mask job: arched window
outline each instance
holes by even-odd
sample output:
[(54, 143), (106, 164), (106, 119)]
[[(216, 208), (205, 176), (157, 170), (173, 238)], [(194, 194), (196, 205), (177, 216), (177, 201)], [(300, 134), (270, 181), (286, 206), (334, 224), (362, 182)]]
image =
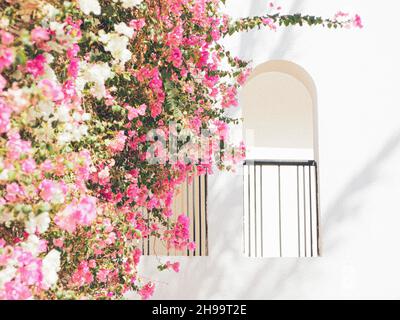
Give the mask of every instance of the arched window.
[(315, 85), (310, 75), (301, 67), (291, 62), (278, 60), (266, 62), (255, 69), (241, 92), (240, 101), (243, 112), (244, 135), (247, 147), (247, 158), (244, 167), (244, 253), (252, 257), (313, 257), (319, 255), (318, 155), (317, 97)]

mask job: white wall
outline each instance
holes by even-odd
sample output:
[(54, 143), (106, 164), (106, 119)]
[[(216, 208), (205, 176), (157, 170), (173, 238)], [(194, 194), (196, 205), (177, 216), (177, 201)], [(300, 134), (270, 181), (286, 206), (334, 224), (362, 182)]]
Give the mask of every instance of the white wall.
[[(299, 11), (319, 15), (333, 15), (338, 9), (359, 13), (363, 18), (365, 26), (363, 30), (347, 30), (335, 31), (318, 28), (297, 28), (283, 29), (275, 33), (254, 31), (241, 36), (236, 36), (229, 41), (229, 47), (240, 55), (258, 64), (270, 59), (287, 59), (302, 65), (315, 79), (319, 96), (319, 138), (322, 221), (323, 258), (303, 260), (291, 259), (269, 259), (251, 260), (241, 256), (242, 219), (242, 177), (225, 173), (217, 174), (209, 180), (209, 234), (210, 256), (202, 258), (180, 258), (182, 269), (180, 274), (150, 272), (156, 258), (146, 258), (142, 274), (158, 281), (155, 299), (249, 299), (400, 298), (400, 85), (400, 47), (398, 37), (398, 17), (400, 2), (392, 0), (329, 0), (286, 0), (280, 2), (286, 10), (295, 13)], [(262, 0), (228, 0), (230, 13), (234, 15), (261, 14), (269, 1)]]

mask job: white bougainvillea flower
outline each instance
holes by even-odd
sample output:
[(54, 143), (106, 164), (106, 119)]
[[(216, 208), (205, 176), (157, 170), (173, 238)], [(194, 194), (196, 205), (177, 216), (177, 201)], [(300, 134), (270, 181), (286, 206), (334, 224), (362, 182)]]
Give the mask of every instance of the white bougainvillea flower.
[(92, 90), (92, 94), (98, 99), (104, 98), (106, 94), (105, 81), (113, 76), (115, 74), (111, 70), (110, 66), (106, 63), (102, 63), (92, 64), (82, 64), (80, 77), (78, 77), (77, 82), (77, 89), (81, 92), (87, 83), (94, 83)]
[(54, 5), (49, 4), (45, 4), (44, 7), (44, 12), (48, 13), (47, 14), (46, 17), (51, 20), (55, 19), (56, 15), (59, 14), (60, 11), (53, 6)]
[(132, 38), (132, 37), (134, 34), (135, 30), (131, 27), (130, 27), (123, 22), (120, 23), (115, 25), (114, 28), (116, 32), (122, 35), (124, 35), (128, 37), (128, 38)]
[(88, 82), (98, 82), (103, 83), (109, 78), (113, 76), (113, 72), (112, 72), (110, 67), (107, 63), (101, 62), (100, 63), (92, 64), (87, 64), (85, 69), (84, 70), (83, 78)]
[(4, 285), (5, 283), (12, 280), (16, 274), (18, 269), (11, 265), (9, 265), (0, 271), (0, 290)]
[[(122, 7), (126, 9), (133, 8), (133, 7), (138, 5), (143, 1), (141, 0), (121, 0), (120, 2), (122, 3)], [(119, 2), (118, 0), (114, 0), (114, 2)]]
[(129, 38), (124, 35), (120, 35), (116, 33), (106, 33), (103, 31), (99, 31), (99, 39), (104, 45), (105, 50), (110, 52), (113, 58), (119, 63), (123, 65), (131, 59), (132, 54), (127, 48), (129, 42)]
[(92, 12), (95, 15), (100, 15), (101, 13), (101, 7), (98, 1), (99, 0), (78, 0), (79, 8), (80, 6), (81, 11), (87, 15), (88, 15)]
[(30, 234), (34, 234), (37, 232), (40, 234), (46, 231), (49, 227), (49, 225), (51, 221), (48, 212), (44, 212), (36, 216), (35, 217), (33, 213), (30, 214), (29, 219), (25, 224), (25, 231)]
[(58, 280), (58, 273), (60, 269), (60, 252), (54, 249), (52, 249), (46, 256), (43, 260), (42, 264), (43, 282), (44, 285), (49, 288), (56, 284)]
[[(60, 145), (64, 145), (73, 141), (79, 141), (83, 136), (87, 135), (88, 131), (88, 129), (87, 125), (79, 125), (77, 126), (70, 123), (66, 123), (63, 130), (58, 136), (58, 141)], [(104, 91), (101, 89), (101, 94), (93, 94), (96, 98), (100, 99), (105, 93), (105, 88)], [(97, 85), (95, 85), (95, 88), (97, 88)]]
[(38, 256), (39, 253), (43, 251), (43, 247), (44, 243), (43, 240), (42, 240), (35, 235), (33, 234), (32, 234), (28, 236), (27, 240), (21, 243), (21, 247), (25, 250), (29, 252), (34, 256)]

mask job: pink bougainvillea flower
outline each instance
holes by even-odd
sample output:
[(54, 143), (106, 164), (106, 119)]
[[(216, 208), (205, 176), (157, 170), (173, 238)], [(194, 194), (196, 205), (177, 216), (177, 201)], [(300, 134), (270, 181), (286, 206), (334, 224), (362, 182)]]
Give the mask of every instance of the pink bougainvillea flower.
[(0, 100), (0, 134), (5, 133), (10, 130), (10, 119), (12, 111), (10, 107), (6, 104), (4, 102), (1, 98)]
[(221, 103), (221, 106), (224, 108), (229, 108), (233, 106), (238, 106), (237, 93), (237, 89), (235, 86), (231, 86), (227, 88), (223, 88), (224, 94), (223, 99)]
[(26, 284), (21, 283), (21, 281), (14, 280), (6, 283), (5, 282), (4, 289), (4, 293), (0, 293), (0, 299), (9, 300), (26, 300), (31, 298), (32, 297), (32, 293), (28, 286), (24, 285)]
[(178, 48), (173, 48), (170, 53), (169, 59), (168, 60), (172, 63), (174, 67), (179, 68), (182, 64), (182, 53), (180, 49)]
[(87, 261), (82, 261), (79, 265), (76, 271), (72, 274), (71, 281), (72, 286), (81, 287), (85, 285), (89, 285), (93, 282), (94, 278), (92, 272), (91, 274), (90, 268)]
[(275, 31), (277, 30), (277, 26), (276, 25), (273, 21), (272, 19), (268, 18), (263, 18), (262, 21), (264, 25), (269, 27), (271, 30)]
[(30, 154), (32, 151), (31, 142), (29, 141), (22, 140), (19, 133), (13, 130), (11, 130), (7, 133), (8, 137), (8, 140), (6, 145), (7, 149), (7, 158), (11, 160), (15, 160), (19, 159), (22, 155)]
[(168, 261), (166, 263), (166, 267), (169, 269), (171, 269), (178, 273), (180, 270), (180, 263), (178, 262), (170, 263), (172, 262)]
[(349, 16), (349, 14), (345, 12), (341, 11), (339, 11), (335, 14), (334, 19), (337, 20), (339, 18), (345, 18)]
[(151, 116), (154, 118), (155, 118), (159, 115), (160, 115), (162, 111), (162, 107), (161, 104), (157, 103), (152, 103), (154, 104), (151, 104), (150, 108), (151, 112)]
[(145, 115), (145, 114), (147, 107), (144, 103), (137, 108), (134, 108), (129, 106), (127, 107), (128, 111), (128, 120), (130, 120), (130, 121), (136, 118), (140, 115), (141, 116)]
[(228, 136), (229, 129), (228, 125), (224, 122), (219, 120), (215, 120), (214, 123), (215, 127), (216, 126), (219, 137), (222, 140), (226, 140)]
[(0, 46), (0, 72), (4, 69), (5, 69), (9, 67), (13, 64), (15, 57), (13, 50), (10, 48)]
[(7, 184), (6, 188), (6, 192), (7, 192), (5, 197), (7, 201), (12, 202), (14, 202), (18, 200), (18, 199), (22, 199), (25, 195), (25, 193), (23, 187), (18, 184), (19, 183), (14, 182), (10, 184)]
[(67, 192), (67, 187), (65, 183), (61, 181), (62, 182), (57, 182), (52, 180), (46, 179), (44, 179), (40, 184), (39, 186), (40, 194), (43, 200), (50, 202), (57, 203), (63, 203), (65, 199), (65, 196)]
[(77, 203), (72, 203), (68, 205), (65, 209), (57, 214), (54, 220), (57, 225), (62, 229), (67, 231), (70, 233), (74, 233), (76, 229), (79, 225), (84, 226), (89, 226), (95, 219), (97, 215), (96, 198), (89, 196), (85, 196)]
[(64, 240), (61, 238), (57, 239), (54, 239), (53, 242), (54, 246), (61, 248), (63, 248), (64, 244)]
[(250, 68), (245, 70), (238, 76), (238, 83), (243, 86), (245, 83), (247, 79), (250, 76), (251, 70)]
[(71, 47), (67, 49), (67, 57), (70, 59), (77, 57), (78, 53), (79, 53), (80, 49), (79, 45), (75, 43)]
[(43, 163), (40, 164), (40, 168), (43, 173), (47, 173), (52, 171), (54, 170), (54, 166), (51, 160), (50, 159), (46, 159)]
[(6, 31), (2, 30), (0, 30), (0, 34), (1, 42), (3, 45), (7, 46), (11, 45), (14, 41), (14, 36), (10, 33)]
[(29, 158), (22, 161), (21, 166), (22, 169), (25, 174), (31, 174), (35, 171), (36, 167), (36, 163), (34, 159), (30, 158)]
[(7, 85), (7, 81), (1, 74), (0, 77), (0, 94), (6, 86)]
[(136, 267), (139, 264), (141, 256), (142, 256), (142, 251), (140, 249), (136, 248), (134, 251), (133, 257), (133, 261)]
[(195, 242), (189, 242), (188, 246), (188, 250), (193, 251), (196, 249), (196, 245)]
[(106, 283), (108, 279), (108, 275), (110, 274), (110, 270), (104, 269), (100, 269), (97, 274), (96, 277), (101, 283)]
[(112, 153), (116, 153), (120, 152), (124, 150), (127, 137), (124, 131), (119, 131), (113, 140), (109, 143), (108, 147), (109, 149)]
[(26, 65), (26, 69), (28, 73), (30, 73), (36, 78), (43, 75), (45, 71), (44, 66), (46, 62), (46, 58), (41, 54), (39, 54), (33, 59), (27, 61)]
[(91, 224), (95, 219), (97, 214), (96, 209), (97, 211), (96, 204), (97, 200), (95, 197), (89, 196), (84, 196), (80, 201), (78, 206), (79, 210), (81, 210), (82, 213), (81, 220), (78, 222), (82, 225), (87, 226)]
[(147, 300), (151, 298), (151, 297), (154, 293), (155, 286), (154, 283), (150, 282), (149, 282), (141, 288), (138, 292), (140, 296), (141, 296), (143, 300)]
[(57, 84), (53, 81), (48, 79), (44, 79), (39, 82), (38, 86), (42, 91), (44, 96), (49, 99), (56, 102), (61, 100), (65, 97), (64, 96), (61, 86)]
[(354, 27), (359, 28), (363, 28), (362, 20), (360, 16), (359, 15), (355, 15), (354, 19), (353, 20)]
[(129, 26), (133, 28), (137, 31), (140, 31), (145, 25), (146, 24), (145, 19), (134, 19), (129, 22)]
[(35, 27), (31, 32), (30, 37), (31, 35), (31, 41), (35, 43), (40, 43), (46, 41), (48, 41), (50, 38), (50, 31), (42, 27)]
[(78, 76), (79, 70), (79, 64), (80, 60), (77, 58), (72, 58), (69, 65), (68, 66), (67, 72), (68, 76), (72, 78), (76, 78)]

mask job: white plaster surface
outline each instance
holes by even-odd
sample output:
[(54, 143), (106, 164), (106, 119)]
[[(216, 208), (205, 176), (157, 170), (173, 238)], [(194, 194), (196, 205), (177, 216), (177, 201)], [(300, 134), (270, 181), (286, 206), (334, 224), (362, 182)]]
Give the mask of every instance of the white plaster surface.
[[(157, 289), (154, 298), (163, 299), (345, 299), (368, 298), (385, 299), (400, 298), (400, 57), (398, 17), (400, 2), (392, 0), (329, 0), (286, 0), (280, 2), (288, 12), (331, 16), (338, 10), (360, 13), (366, 27), (362, 30), (332, 30), (317, 28), (284, 28), (275, 33), (268, 31), (255, 31), (231, 38), (226, 44), (242, 58), (252, 59), (255, 65), (271, 59), (284, 59), (292, 61), (304, 67), (314, 79), (318, 90), (319, 110), (319, 144), (322, 224), (323, 258), (309, 259), (251, 259), (241, 256), (242, 229), (242, 176), (220, 172), (209, 179), (209, 258), (180, 258), (182, 271), (178, 274), (171, 272), (160, 273), (153, 269), (155, 257), (144, 258), (143, 275), (156, 280)], [(228, 0), (228, 12), (236, 16), (261, 14), (269, 1), (263, 0)]]

